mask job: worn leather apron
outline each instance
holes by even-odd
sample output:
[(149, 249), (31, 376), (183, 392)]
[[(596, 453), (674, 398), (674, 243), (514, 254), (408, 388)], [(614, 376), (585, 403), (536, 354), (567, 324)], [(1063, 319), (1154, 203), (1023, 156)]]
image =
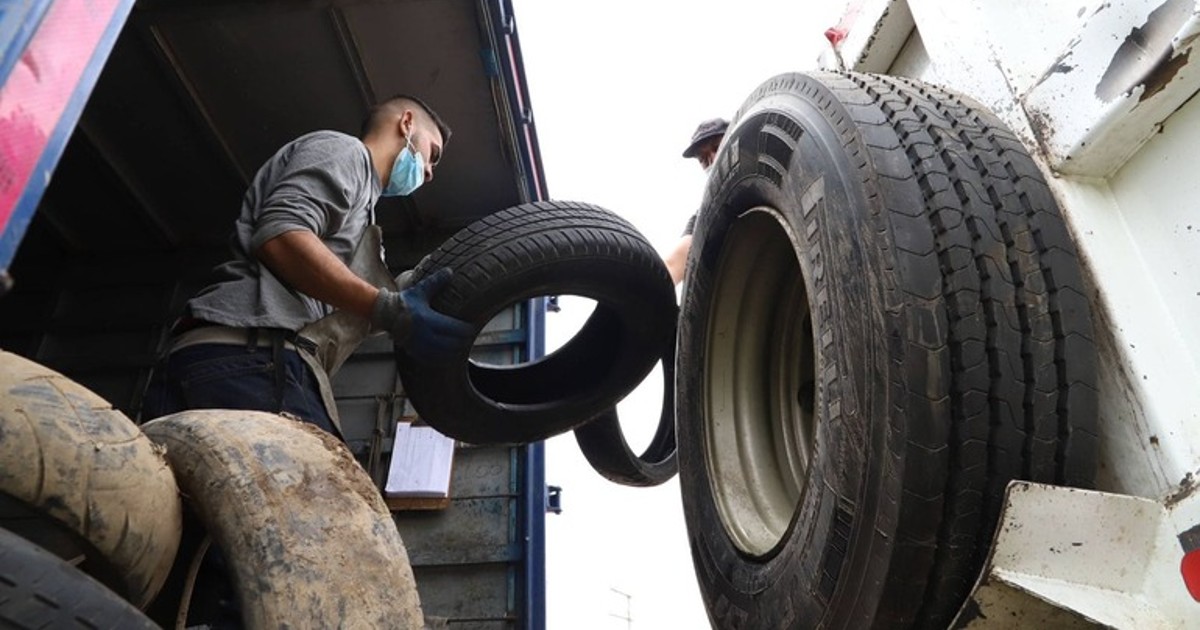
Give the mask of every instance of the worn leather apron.
[[(297, 333), (309, 344), (296, 344), (301, 348), (298, 354), (309, 366), (317, 381), (325, 408), (335, 428), (344, 436), (330, 382), (331, 378), (368, 335), (372, 334), (370, 321), (353, 313), (338, 310), (306, 326)], [(357, 275), (376, 287), (397, 290), (396, 280), (392, 277), (383, 260), (381, 227), (369, 224), (355, 249), (348, 266)]]

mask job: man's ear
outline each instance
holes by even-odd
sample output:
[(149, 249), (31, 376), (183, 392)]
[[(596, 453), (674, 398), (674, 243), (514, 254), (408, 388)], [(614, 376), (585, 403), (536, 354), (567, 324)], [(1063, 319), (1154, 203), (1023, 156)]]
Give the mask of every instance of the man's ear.
[(399, 119), (399, 130), (402, 136), (402, 137), (409, 138), (412, 134), (414, 123), (413, 111), (409, 109), (405, 109)]

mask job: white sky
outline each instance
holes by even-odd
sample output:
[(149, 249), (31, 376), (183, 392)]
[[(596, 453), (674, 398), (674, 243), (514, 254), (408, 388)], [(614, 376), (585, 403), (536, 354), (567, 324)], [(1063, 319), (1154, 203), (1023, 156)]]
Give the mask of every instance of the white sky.
[[(754, 88), (779, 72), (812, 69), (825, 43), (822, 33), (839, 19), (844, 1), (739, 0), (735, 1), (631, 0), (584, 2), (565, 0), (512, 0), (551, 199), (591, 202), (619, 213), (634, 223), (662, 254), (674, 245), (687, 218), (700, 204), (705, 175), (696, 162), (679, 157), (699, 120), (720, 116), (729, 119)], [(582, 457), (571, 433), (547, 441), (547, 482), (563, 487), (563, 514), (547, 516), (547, 626), (550, 630), (707, 628), (708, 624), (692, 569), (677, 479), (654, 489), (627, 488), (602, 479)], [(650, 440), (659, 414), (662, 375), (656, 370), (639, 389), (618, 407), (631, 442), (639, 453)], [(558, 347), (589, 313), (590, 306), (563, 300), (563, 312), (547, 314), (547, 348)], [(610, 589), (629, 594), (630, 626), (624, 619), (627, 600)]]

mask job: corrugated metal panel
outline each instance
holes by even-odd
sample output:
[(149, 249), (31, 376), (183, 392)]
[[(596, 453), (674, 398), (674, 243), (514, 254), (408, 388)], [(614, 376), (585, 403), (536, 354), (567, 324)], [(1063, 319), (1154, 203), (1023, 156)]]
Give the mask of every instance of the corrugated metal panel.
[[(424, 609), (454, 620), (450, 626), (455, 630), (469, 629), (488, 630), (511, 630), (517, 627), (517, 618), (497, 618), (493, 612), (510, 604), (510, 567), (505, 564), (475, 565), (470, 572), (464, 572), (455, 567), (419, 567), (415, 570)], [(468, 595), (465, 599), (460, 594)]]
[[(513, 628), (522, 615), (518, 602), (525, 571), (526, 537), (522, 532), (521, 498), (526, 476), (523, 472), (524, 447), (482, 447), (459, 444), (456, 449), (449, 507), (440, 510), (395, 512), (395, 519), (412, 561), (426, 614), (450, 619), (458, 629), (464, 622), (480, 628)], [(387, 467), (397, 420), (415, 413), (405, 401), (402, 384), (398, 384), (391, 341), (379, 336), (366, 341), (334, 378), (334, 390), (347, 443), (379, 481)], [(473, 354), (473, 360), (496, 364), (510, 364), (519, 360), (528, 344), (528, 332), (522, 324), (527, 306), (520, 304), (502, 311), (486, 326)], [(383, 455), (375, 462), (370, 461), (373, 441)], [(386, 420), (379, 426), (381, 406)]]

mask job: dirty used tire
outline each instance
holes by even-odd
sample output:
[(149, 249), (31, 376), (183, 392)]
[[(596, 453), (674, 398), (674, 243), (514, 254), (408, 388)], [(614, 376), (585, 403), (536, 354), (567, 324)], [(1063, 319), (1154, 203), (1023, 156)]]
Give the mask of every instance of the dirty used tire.
[(661, 363), (664, 377), (663, 398), (658, 426), (646, 450), (640, 456), (634, 453), (625, 438), (617, 411), (615, 407), (574, 430), (574, 435), (582, 453), (596, 472), (614, 483), (636, 487), (650, 487), (660, 485), (675, 476), (678, 471), (676, 452), (674, 395), (675, 353), (673, 343), (664, 355)]
[(77, 566), (142, 608), (157, 594), (170, 570), (180, 540), (181, 505), (174, 479), (161, 453), (129, 419), (102, 398), (60, 374), (12, 353), (0, 353), (0, 527), (16, 532), (61, 557), (74, 560), (83, 557)]
[(1022, 145), (998, 119), (956, 95), (913, 81), (865, 74), (780, 75), (763, 84), (745, 102), (717, 155), (692, 243), (682, 311), (676, 394), (681, 489), (695, 568), (712, 624), (720, 628), (945, 628), (967, 595), (987, 553), (1008, 482), (1013, 478), (1084, 487), (1091, 483), (1097, 461), (1095, 354), (1087, 292), (1072, 240), (1048, 187)]
[(403, 542), (377, 488), (341, 442), (315, 426), (264, 412), (236, 410), (192, 410), (163, 417), (143, 425), (144, 433), (166, 448), (167, 456), (187, 501), (225, 556), (246, 628), (315, 627), (372, 627), (421, 628), (423, 621), (416, 586)]
[(16, 534), (0, 528), (0, 627), (13, 629), (64, 628), (129, 630), (158, 628), (144, 614), (111, 590), (58, 557)]
[(525, 443), (544, 439), (580, 425), (613, 406), (640, 383), (672, 340), (677, 309), (672, 284), (662, 259), (636, 229), (614, 213), (592, 205), (570, 202), (537, 202), (506, 209), (472, 223), (435, 250), (413, 271), (414, 282), (441, 268), (452, 267), (455, 275), (432, 303), (437, 310), (472, 323), (479, 330), (505, 307), (533, 297), (572, 294), (594, 299), (597, 307), (577, 335), (559, 350), (538, 360), (513, 366), (486, 365), (468, 360), (468, 347), (454, 360), (434, 365), (418, 362), (397, 348), (398, 371), (414, 406), (423, 419), (446, 435), (475, 444)]

